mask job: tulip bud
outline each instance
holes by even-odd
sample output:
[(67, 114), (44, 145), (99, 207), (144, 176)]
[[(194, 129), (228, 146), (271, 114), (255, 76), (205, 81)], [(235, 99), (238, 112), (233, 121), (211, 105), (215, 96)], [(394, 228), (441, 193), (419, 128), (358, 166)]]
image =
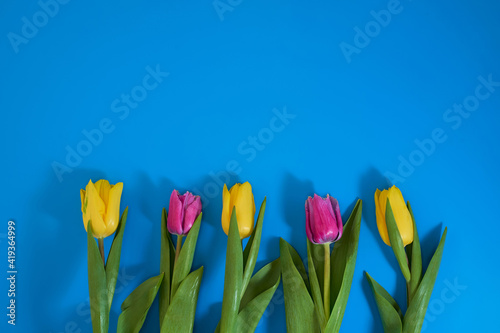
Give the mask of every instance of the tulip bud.
[(112, 185), (106, 180), (98, 180), (95, 184), (90, 180), (86, 187), (86, 190), (80, 189), (82, 208), (82, 214), (85, 230), (87, 230), (87, 225), (91, 220), (94, 237), (99, 238), (104, 238), (114, 233), (118, 226), (120, 217), (120, 203), (123, 186), (122, 182)]
[(324, 199), (314, 193), (314, 198), (308, 197), (305, 203), (306, 219), (306, 233), (309, 240), (315, 244), (328, 244), (336, 241), (340, 239), (343, 231), (343, 226), (338, 201), (334, 198), (328, 195)]
[(385, 218), (387, 199), (389, 199), (390, 205), (400, 234), (404, 245), (405, 246), (413, 242), (413, 223), (412, 219), (401, 192), (396, 186), (392, 186), (390, 189), (381, 191), (378, 188), (375, 193), (376, 219), (379, 233), (384, 243), (390, 246), (390, 242)]
[(173, 190), (170, 199), (168, 216), (167, 221), (167, 226), (168, 230), (171, 234), (182, 235), (187, 235), (201, 211), (202, 207), (200, 196), (196, 196), (187, 191), (185, 194), (181, 195), (177, 190)]
[(223, 229), (226, 234), (228, 234), (233, 207), (236, 211), (236, 216), (241, 240), (251, 235), (254, 225), (254, 218), (256, 210), (252, 190), (250, 183), (246, 182), (242, 184), (237, 183), (228, 191), (226, 184), (224, 184), (223, 193), (223, 208), (221, 220)]

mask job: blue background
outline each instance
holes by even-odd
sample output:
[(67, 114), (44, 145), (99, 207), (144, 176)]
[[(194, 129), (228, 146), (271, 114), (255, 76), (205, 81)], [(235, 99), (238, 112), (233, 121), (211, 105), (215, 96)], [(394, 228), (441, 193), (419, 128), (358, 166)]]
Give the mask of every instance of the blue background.
[[(500, 4), (493, 1), (401, 1), (399, 5), (386, 1), (294, 1), (223, 1), (216, 10), (212, 2), (71, 1), (46, 8), (51, 16), (39, 12), (46, 6), (30, 1), (0, 3), (0, 96), (3, 188), (0, 203), (0, 260), (4, 278), (7, 272), (7, 221), (14, 218), (17, 228), (17, 325), (13, 329), (1, 312), (1, 332), (90, 332), (86, 256), (86, 238), (81, 218), (79, 190), (90, 180), (106, 179), (125, 182), (121, 208), (129, 207), (129, 218), (124, 238), (121, 276), (112, 309), (111, 324), (114, 331), (121, 301), (141, 282), (159, 272), (160, 217), (173, 189), (189, 190), (204, 196), (204, 218), (193, 267), (205, 266), (195, 324), (195, 332), (212, 332), (221, 314), (226, 237), (220, 226), (221, 182), (251, 181), (258, 207), (266, 195), (268, 202), (258, 266), (279, 257), (279, 236), (287, 240), (306, 258), (303, 202), (309, 194), (337, 196), (345, 219), (357, 198), (363, 199), (364, 207), (357, 266), (341, 332), (382, 332), (379, 316), (363, 272), (367, 271), (403, 304), (405, 300), (404, 282), (390, 248), (383, 244), (376, 230), (373, 191), (394, 182), (412, 202), (424, 248), (424, 263), (428, 262), (446, 225), (449, 229), (443, 259), (424, 326), (426, 332), (493, 331), (490, 322), (497, 315), (498, 281), (497, 248), (499, 192), (500, 85), (485, 87), (478, 78), (500, 82)], [(282, 332), (286, 329), (281, 285), (257, 332)], [(155, 302), (142, 332), (158, 332), (158, 312)], [(5, 279), (0, 284), (2, 312), (6, 312), (8, 286)], [(467, 103), (472, 112), (447, 111), (455, 104)], [(140, 102), (125, 104), (121, 97), (133, 93)], [(147, 76), (149, 68), (165, 73), (156, 80)], [(95, 134), (103, 121), (109, 133)], [(94, 133), (94, 145), (85, 137), (85, 130)], [(284, 122), (276, 117), (285, 111), (291, 116)], [(389, 8), (393, 10), (391, 17), (376, 14)], [(58, 179), (54, 166), (66, 171)]]

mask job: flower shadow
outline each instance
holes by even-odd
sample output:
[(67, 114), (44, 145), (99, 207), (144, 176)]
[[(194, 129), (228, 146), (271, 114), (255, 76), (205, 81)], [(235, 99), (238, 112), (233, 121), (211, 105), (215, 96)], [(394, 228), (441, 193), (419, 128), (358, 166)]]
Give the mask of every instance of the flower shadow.
[[(70, 174), (66, 175), (62, 182), (58, 182), (51, 173), (47, 174), (39, 191), (34, 192), (32, 196), (27, 199), (27, 207), (31, 207), (27, 216), (32, 223), (31, 227), (38, 236), (30, 239), (29, 248), (36, 249), (29, 252), (25, 260), (31, 264), (25, 273), (29, 276), (36, 276), (25, 286), (27, 294), (36, 295), (39, 300), (67, 300), (70, 294), (72, 299), (88, 299), (87, 278), (87, 241), (81, 213), (80, 189), (85, 188), (90, 178), (94, 181), (106, 177), (101, 171), (86, 169), (74, 169)], [(40, 302), (33, 301), (28, 304), (28, 315), (34, 322), (38, 323), (40, 331), (47, 331), (64, 328), (63, 324), (59, 314), (67, 312), (68, 304), (56, 302), (50, 306), (40, 306)], [(113, 184), (116, 179), (109, 179)]]
[(306, 248), (307, 246), (305, 228), (305, 200), (314, 194), (314, 187), (312, 181), (308, 180), (301, 180), (288, 172), (285, 176), (282, 192), (282, 206), (285, 218), (285, 222), (290, 226), (290, 239), (286, 240), (295, 247), (298, 252), (304, 256), (306, 255)]
[(363, 200), (363, 209), (362, 213), (363, 219), (379, 245), (386, 259), (397, 273), (400, 269), (391, 247), (387, 246), (380, 237), (376, 221), (374, 195), (376, 189), (383, 189), (389, 186), (388, 180), (376, 169), (372, 167), (362, 176), (359, 185), (359, 191), (361, 195), (361, 199)]

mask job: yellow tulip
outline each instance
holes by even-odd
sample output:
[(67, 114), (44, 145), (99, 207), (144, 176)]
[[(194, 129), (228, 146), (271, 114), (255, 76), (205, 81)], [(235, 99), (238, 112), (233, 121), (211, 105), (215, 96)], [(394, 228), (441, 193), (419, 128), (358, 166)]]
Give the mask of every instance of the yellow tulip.
[(90, 180), (86, 187), (86, 191), (82, 189), (80, 192), (81, 196), (83, 221), (86, 231), (88, 222), (91, 221), (94, 237), (99, 238), (104, 238), (114, 233), (117, 228), (119, 223), (120, 205), (121, 196), (123, 188), (123, 183), (119, 183), (112, 185), (106, 180), (98, 180), (95, 184)]
[(251, 184), (247, 182), (243, 183), (244, 184), (237, 183), (228, 191), (226, 184), (224, 184), (223, 193), (223, 207), (221, 220), (223, 229), (226, 234), (228, 234), (232, 211), (233, 211), (233, 206), (236, 210), (236, 214), (239, 230), (240, 238), (243, 239), (251, 235), (254, 225), (254, 218), (256, 210)]
[(378, 188), (375, 193), (376, 219), (379, 232), (382, 239), (385, 243), (390, 246), (390, 242), (385, 218), (387, 197), (388, 198), (393, 212), (396, 223), (404, 245), (405, 246), (413, 242), (413, 222), (411, 216), (403, 198), (401, 191), (396, 186), (392, 186), (390, 189), (381, 191)]

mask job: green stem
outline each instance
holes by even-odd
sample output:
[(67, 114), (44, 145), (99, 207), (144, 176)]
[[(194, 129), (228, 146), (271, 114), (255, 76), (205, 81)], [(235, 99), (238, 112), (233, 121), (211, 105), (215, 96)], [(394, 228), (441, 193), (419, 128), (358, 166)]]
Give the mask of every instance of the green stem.
[[(180, 252), (182, 244), (182, 241), (183, 235), (177, 235), (176, 249), (174, 262), (173, 271), (175, 271), (176, 266), (177, 262)], [(172, 302), (174, 296), (171, 289), (170, 294), (170, 302)]]
[(181, 250), (182, 242), (183, 235), (177, 235), (177, 239), (176, 250), (174, 264), (174, 268)]
[(324, 260), (324, 298), (323, 296), (324, 302), (324, 304), (325, 318), (327, 322), (329, 320), (330, 312), (330, 244), (323, 244), (325, 253)]
[(99, 250), (102, 258), (103, 264), (105, 267), (105, 262), (104, 245), (103, 238), (98, 238), (98, 240)]

